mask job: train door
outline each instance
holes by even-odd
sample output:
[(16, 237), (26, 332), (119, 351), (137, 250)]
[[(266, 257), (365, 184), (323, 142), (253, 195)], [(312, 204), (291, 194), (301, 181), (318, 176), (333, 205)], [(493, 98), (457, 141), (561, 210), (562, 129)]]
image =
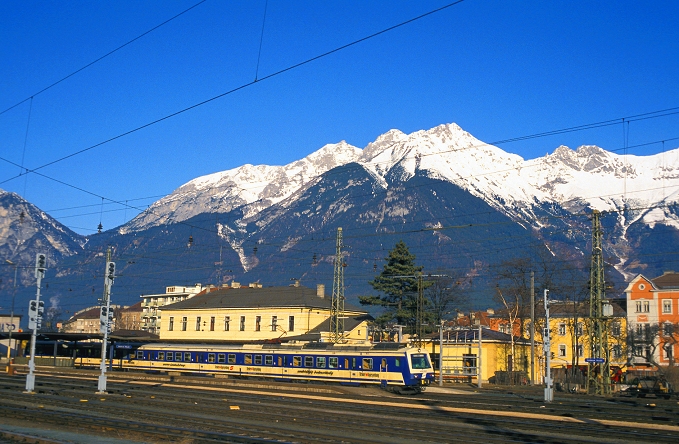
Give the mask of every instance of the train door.
[(388, 368), (387, 359), (382, 357), (379, 370), (380, 387), (385, 388), (387, 387), (388, 380), (387, 382), (388, 374)]
[(286, 364), (284, 355), (280, 355), (276, 356), (276, 364), (279, 368), (280, 375), (281, 377), (285, 376), (286, 370), (285, 364), (286, 366)]

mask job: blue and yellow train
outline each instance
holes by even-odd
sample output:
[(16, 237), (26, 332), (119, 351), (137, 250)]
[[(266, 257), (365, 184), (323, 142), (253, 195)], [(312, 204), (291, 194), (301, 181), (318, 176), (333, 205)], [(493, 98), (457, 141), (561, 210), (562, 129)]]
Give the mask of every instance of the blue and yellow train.
[(310, 381), (333, 382), (348, 385), (358, 385), (367, 384), (376, 385), (398, 392), (422, 392), (434, 379), (434, 373), (428, 354), (420, 349), (407, 347), (401, 344), (385, 343), (368, 346), (350, 346), (316, 343), (299, 346), (280, 344), (204, 345), (169, 344), (147, 344), (137, 348), (133, 356), (123, 361), (122, 368), (131, 370), (219, 375), (227, 375), (233, 377), (245, 377), (268, 378), (280, 381)]
[[(394, 392), (405, 393), (420, 393), (434, 380), (434, 373), (428, 353), (423, 350), (396, 343), (380, 343), (372, 345), (359, 346), (323, 343), (309, 343), (302, 345), (274, 343), (244, 344), (213, 344), (131, 343), (122, 342), (110, 344), (108, 364), (112, 370), (211, 375), (224, 375), (232, 377), (273, 379), (279, 381), (308, 381), (331, 382), (347, 385), (377, 385)], [(36, 356), (69, 358), (70, 365), (80, 368), (98, 368), (101, 361), (101, 342), (62, 342), (52, 341), (48, 343), (39, 343), (36, 349)]]

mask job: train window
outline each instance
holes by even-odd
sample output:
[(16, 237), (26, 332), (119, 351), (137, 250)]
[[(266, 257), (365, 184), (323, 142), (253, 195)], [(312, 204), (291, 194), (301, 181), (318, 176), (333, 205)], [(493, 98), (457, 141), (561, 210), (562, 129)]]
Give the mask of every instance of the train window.
[(411, 355), (411, 365), (412, 369), (425, 369), (429, 368), (429, 362), (425, 354), (415, 354)]
[(266, 355), (265, 358), (265, 365), (273, 365), (273, 356), (271, 355)]
[(137, 359), (143, 359), (143, 351), (139, 350), (138, 350), (136, 355)]
[(208, 353), (208, 363), (215, 363), (215, 354), (213, 353)]
[(314, 357), (312, 356), (305, 356), (304, 359), (304, 367), (313, 367), (314, 361)]
[(167, 361), (172, 361), (173, 359), (173, 352), (167, 352)]
[(396, 367), (400, 367), (401, 365), (401, 358), (397, 357), (396, 359), (395, 357), (395, 365)]
[(255, 355), (254, 360), (254, 364), (257, 365), (262, 365), (262, 355)]
[(175, 352), (175, 361), (182, 361), (182, 353), (180, 352)]
[(252, 355), (250, 354), (245, 354), (244, 357), (244, 364), (247, 365), (251, 365), (253, 361), (252, 360)]
[(187, 362), (191, 362), (191, 353), (189, 352), (185, 352), (184, 355), (184, 361)]
[(278, 366), (283, 366), (283, 357), (279, 356), (277, 360), (278, 362)]
[(316, 360), (316, 366), (319, 368), (325, 368), (326, 366), (326, 358), (324, 357), (318, 357)]
[(226, 362), (226, 358), (225, 354), (218, 354), (217, 360), (218, 358), (218, 363), (223, 364)]
[(338, 368), (338, 358), (336, 357), (330, 357), (329, 360), (329, 368), (334, 368), (332, 369)]
[(381, 363), (381, 370), (386, 371), (387, 367), (387, 362), (386, 358), (382, 358)]
[(163, 352), (158, 352), (158, 356), (157, 359), (161, 361), (164, 360), (165, 356), (165, 353)]
[(234, 354), (228, 354), (228, 363), (231, 364), (235, 364), (236, 362), (236, 355)]
[(349, 360), (350, 359), (346, 358), (344, 360), (344, 367), (345, 369), (349, 369)]
[(301, 357), (302, 356), (294, 356), (293, 359), (293, 366), (296, 367), (300, 367), (302, 362)]
[(372, 370), (373, 366), (373, 359), (371, 358), (362, 358), (362, 369), (365, 370)]

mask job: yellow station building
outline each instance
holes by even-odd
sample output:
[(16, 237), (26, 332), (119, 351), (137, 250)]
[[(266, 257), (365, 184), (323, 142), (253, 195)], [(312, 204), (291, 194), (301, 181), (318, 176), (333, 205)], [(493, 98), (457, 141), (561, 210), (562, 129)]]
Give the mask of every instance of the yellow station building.
[[(300, 286), (278, 287), (244, 287), (234, 288), (228, 287), (216, 288), (183, 301), (162, 307), (163, 324), (159, 334), (161, 340), (176, 341), (210, 341), (243, 342), (275, 340), (329, 341), (331, 305), (331, 297), (324, 294), (324, 286), (320, 284), (316, 290)], [(344, 338), (351, 343), (368, 343), (368, 323), (373, 318), (365, 311), (347, 304), (344, 313)]]

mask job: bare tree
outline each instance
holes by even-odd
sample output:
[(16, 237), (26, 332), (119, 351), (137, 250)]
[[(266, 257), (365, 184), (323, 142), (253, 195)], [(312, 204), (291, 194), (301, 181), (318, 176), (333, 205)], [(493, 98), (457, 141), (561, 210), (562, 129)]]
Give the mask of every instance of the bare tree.
[(629, 327), (627, 334), (627, 349), (630, 360), (633, 358), (640, 358), (652, 365), (656, 366), (660, 371), (660, 366), (656, 359), (661, 343), (659, 340), (659, 335), (662, 329), (662, 325), (657, 324), (636, 324)]
[(438, 326), (446, 313), (450, 312), (454, 307), (468, 304), (468, 298), (464, 291), (466, 281), (462, 280), (455, 280), (446, 276), (441, 276), (431, 281), (431, 286), (425, 291), (429, 302), (429, 306), (433, 316), (432, 320)]

